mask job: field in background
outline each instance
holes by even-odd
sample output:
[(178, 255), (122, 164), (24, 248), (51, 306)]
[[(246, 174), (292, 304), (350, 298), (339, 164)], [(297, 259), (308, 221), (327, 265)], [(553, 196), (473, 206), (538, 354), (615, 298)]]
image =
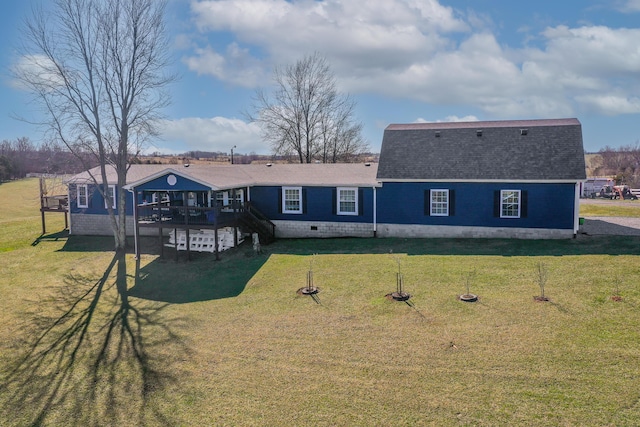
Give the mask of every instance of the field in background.
[[(0, 198), (19, 201), (0, 212), (0, 322), (0, 425), (292, 425), (307, 426), (436, 425), (636, 425), (640, 415), (640, 392), (636, 384), (640, 373), (640, 289), (640, 237), (584, 237), (563, 241), (374, 239), (281, 240), (256, 256), (248, 245), (224, 253), (218, 263), (208, 254), (194, 254), (192, 262), (159, 259), (153, 252), (153, 240), (144, 242), (148, 252), (138, 261), (127, 255), (127, 310), (117, 289), (111, 238), (69, 238), (62, 232), (62, 215), (47, 216), (49, 235), (41, 236), (36, 179), (0, 184)], [(396, 274), (400, 268), (410, 303), (392, 301), (384, 296), (396, 289)], [(320, 291), (314, 299), (295, 292), (305, 284), (309, 269)], [(537, 270), (541, 264), (549, 271), (544, 293), (551, 301), (533, 301), (541, 292)], [(481, 300), (466, 304), (457, 300), (468, 284)]]

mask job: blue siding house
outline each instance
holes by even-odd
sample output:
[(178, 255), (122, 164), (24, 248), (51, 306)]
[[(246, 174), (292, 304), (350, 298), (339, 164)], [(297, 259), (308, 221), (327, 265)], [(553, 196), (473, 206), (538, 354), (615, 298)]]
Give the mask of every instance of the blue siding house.
[(171, 230), (214, 229), (231, 225), (245, 232), (258, 232), (262, 241), (273, 238), (318, 237), (490, 237), (519, 238), (571, 238), (578, 232), (579, 184), (586, 179), (581, 126), (577, 119), (449, 123), (421, 123), (389, 125), (384, 132), (379, 164), (311, 164), (217, 165), (198, 164), (181, 166), (155, 165), (130, 165), (125, 188), (116, 188), (114, 171), (108, 170), (106, 186), (92, 177), (99, 177), (97, 168), (75, 176), (69, 181), (70, 233), (75, 234), (111, 234), (103, 194), (107, 190), (114, 196), (121, 191), (127, 191), (127, 233), (134, 235), (149, 234), (167, 237)]
[(557, 119), (553, 120), (531, 120), (453, 123), (420, 123), (388, 126), (384, 133), (377, 177), (382, 186), (378, 194), (378, 236), (438, 237), (566, 238), (574, 236), (578, 229), (579, 185), (586, 178), (581, 126), (577, 119)]

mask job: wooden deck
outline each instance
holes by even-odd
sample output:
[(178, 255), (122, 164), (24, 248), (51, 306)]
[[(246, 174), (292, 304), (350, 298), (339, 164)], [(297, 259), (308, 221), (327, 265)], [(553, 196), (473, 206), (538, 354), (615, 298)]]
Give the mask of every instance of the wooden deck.
[[(136, 206), (136, 235), (139, 235), (139, 228), (154, 228), (158, 230), (161, 248), (165, 246), (163, 240), (165, 236), (164, 230), (169, 229), (175, 236), (179, 230), (186, 230), (186, 241), (189, 242), (191, 232), (200, 233), (204, 230), (212, 230), (215, 236), (214, 241), (218, 241), (218, 230), (225, 228), (233, 228), (234, 246), (238, 245), (239, 229), (258, 234), (262, 243), (269, 244), (275, 239), (275, 225), (260, 213), (251, 207), (250, 203), (238, 204), (231, 207), (211, 207), (173, 206), (167, 203), (147, 203)], [(218, 260), (220, 250), (213, 250)], [(189, 253), (191, 244), (186, 244), (187, 255)]]

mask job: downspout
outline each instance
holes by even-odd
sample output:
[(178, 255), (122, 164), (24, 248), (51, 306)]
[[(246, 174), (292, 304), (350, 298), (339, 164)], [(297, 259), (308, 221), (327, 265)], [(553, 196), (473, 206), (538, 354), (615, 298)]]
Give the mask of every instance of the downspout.
[(138, 226), (137, 203), (137, 199), (135, 190), (131, 188), (128, 189), (132, 196), (133, 213), (134, 223), (134, 247), (135, 259), (139, 259), (138, 244), (138, 234), (139, 230)]
[(377, 196), (376, 187), (373, 187), (373, 238), (377, 237)]
[(579, 220), (580, 198), (580, 190), (581, 182), (576, 182), (575, 186), (574, 205), (574, 238), (576, 237), (579, 230)]

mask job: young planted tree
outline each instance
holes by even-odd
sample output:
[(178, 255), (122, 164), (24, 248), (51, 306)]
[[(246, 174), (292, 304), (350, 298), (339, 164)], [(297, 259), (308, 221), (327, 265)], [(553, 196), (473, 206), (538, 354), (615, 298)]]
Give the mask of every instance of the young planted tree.
[(294, 156), (299, 163), (310, 163), (316, 161), (331, 163), (351, 161), (369, 147), (361, 135), (362, 125), (354, 120), (355, 103), (350, 96), (338, 93), (335, 78), (325, 58), (316, 52), (289, 66), (275, 68), (273, 79), (275, 88), (271, 94), (259, 89), (254, 99), (254, 107), (255, 115), (249, 114), (249, 118), (261, 125), (263, 136), (271, 145), (274, 155)]
[(541, 294), (534, 298), (538, 301), (548, 301), (548, 299), (545, 295), (545, 288), (548, 278), (548, 270), (546, 264), (542, 262), (538, 262), (536, 269), (538, 284), (540, 288)]
[(164, 89), (174, 78), (164, 72), (169, 61), (164, 22), (165, 0), (53, 0), (52, 10), (36, 9), (23, 28), (24, 52), (22, 63), (15, 70), (15, 76), (32, 95), (45, 114), (45, 119), (40, 124), (52, 140), (61, 142), (81, 159), (88, 151), (100, 165), (99, 172), (91, 177), (107, 201), (116, 250), (124, 252), (126, 245), (125, 211), (126, 193), (119, 190), (115, 211), (107, 185), (107, 175), (112, 171), (116, 173), (118, 189), (125, 185), (129, 159), (136, 154), (147, 140), (156, 134), (155, 127), (161, 109), (168, 104), (168, 96)]

